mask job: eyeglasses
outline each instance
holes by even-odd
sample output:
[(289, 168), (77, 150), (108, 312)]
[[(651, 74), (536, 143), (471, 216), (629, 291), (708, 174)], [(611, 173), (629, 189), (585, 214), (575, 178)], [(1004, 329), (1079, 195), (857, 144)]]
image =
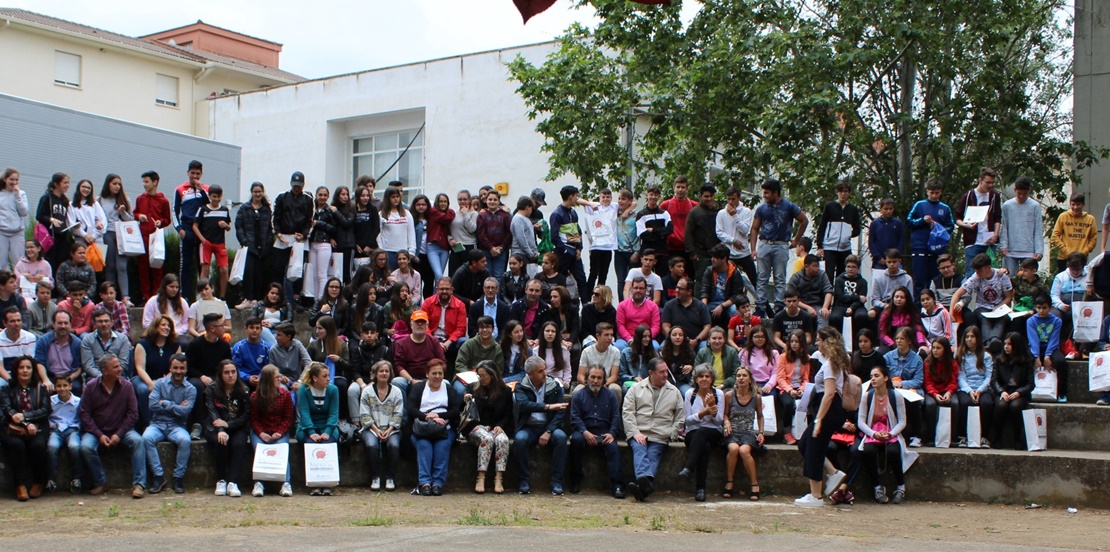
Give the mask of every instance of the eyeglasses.
[(600, 296), (600, 292), (599, 292), (596, 291), (591, 294), (595, 297)]

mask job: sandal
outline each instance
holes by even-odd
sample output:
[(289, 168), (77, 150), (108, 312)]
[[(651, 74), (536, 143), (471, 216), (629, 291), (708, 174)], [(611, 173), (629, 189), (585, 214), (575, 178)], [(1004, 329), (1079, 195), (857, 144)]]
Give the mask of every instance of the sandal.
[(734, 491), (733, 486), (733, 480), (729, 480), (725, 482), (725, 486), (722, 489), (722, 498), (727, 499), (731, 499)]
[(760, 485), (757, 483), (751, 486), (750, 497), (749, 497), (752, 502), (760, 500)]

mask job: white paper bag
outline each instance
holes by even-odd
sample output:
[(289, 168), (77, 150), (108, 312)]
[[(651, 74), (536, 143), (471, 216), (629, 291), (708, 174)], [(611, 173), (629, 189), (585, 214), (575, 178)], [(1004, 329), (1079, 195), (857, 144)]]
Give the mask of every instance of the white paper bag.
[(805, 412), (796, 411), (793, 416), (791, 432), (795, 439), (801, 439), (807, 427), (808, 420)]
[(353, 277), (354, 273), (361, 267), (369, 264), (371, 258), (367, 257), (355, 257), (352, 259), (351, 270), (351, 274), (347, 277)]
[(951, 408), (942, 406), (937, 408), (938, 416), (936, 429), (935, 448), (948, 448), (951, 443), (951, 431), (952, 427), (951, 418)]
[(248, 255), (248, 247), (244, 246), (239, 249), (235, 254), (230, 273), (228, 283), (234, 285), (241, 283), (245, 275), (245, 271)]
[(342, 273), (343, 265), (343, 253), (339, 253), (333, 253), (331, 257), (329, 268), (327, 272), (328, 276), (338, 278), (342, 281), (346, 279)]
[(302, 241), (295, 241), (290, 248), (291, 252), (286, 272), (286, 279), (293, 281), (301, 279), (304, 274), (305, 266), (304, 253), (306, 244)]
[(288, 465), (289, 443), (279, 443), (277, 444), (259, 444), (255, 447), (253, 467), (252, 466), (253, 479), (261, 481), (270, 481), (285, 482)]
[[(769, 436), (777, 434), (777, 417), (774, 397), (770, 395), (761, 396), (761, 403), (764, 422), (764, 434)], [(753, 422), (753, 429), (758, 432), (759, 428), (759, 422), (758, 417)]]
[(968, 448), (980, 448), (980, 445), (982, 436), (980, 418), (980, 406), (969, 406), (967, 410), (967, 425), (966, 430), (967, 444)]
[(842, 320), (841, 332), (846, 351), (850, 353), (853, 351), (854, 339), (852, 317), (846, 313)]
[(305, 479), (307, 487), (333, 487), (338, 485), (340, 480), (338, 450), (336, 443), (306, 443), (304, 447), (305, 467)]
[(146, 247), (140, 231), (140, 223), (136, 221), (118, 221), (115, 225), (115, 231), (117, 244), (117, 250), (121, 256), (140, 256), (146, 253)]
[(156, 269), (161, 268), (166, 260), (166, 251), (164, 229), (160, 228), (150, 234), (148, 245), (148, 252), (149, 266)]
[(1092, 343), (1098, 341), (1103, 314), (1103, 303), (1099, 301), (1078, 301), (1071, 304), (1071, 308), (1073, 319), (1073, 338), (1076, 343)]
[(1055, 402), (1057, 399), (1057, 375), (1054, 371), (1050, 371), (1043, 369), (1037, 369), (1034, 373), (1034, 388), (1030, 397), (1035, 401), (1050, 401)]
[(1110, 391), (1110, 351), (1103, 351), (1091, 353), (1089, 359), (1089, 390), (1093, 392)]
[(1038, 451), (1047, 449), (1047, 430), (1046, 409), (1027, 409), (1022, 412), (1027, 451)]
[(304, 276), (302, 279), (302, 290), (301, 295), (305, 297), (317, 298), (315, 287), (315, 266), (310, 262), (303, 264)]

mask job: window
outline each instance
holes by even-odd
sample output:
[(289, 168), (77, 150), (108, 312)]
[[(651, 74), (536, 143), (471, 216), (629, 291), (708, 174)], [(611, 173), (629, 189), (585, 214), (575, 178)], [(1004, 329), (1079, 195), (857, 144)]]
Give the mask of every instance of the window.
[(55, 84), (75, 88), (80, 88), (81, 84), (81, 56), (60, 51), (55, 51), (55, 75), (54, 80)]
[(165, 106), (174, 107), (178, 106), (178, 91), (179, 79), (175, 77), (160, 74), (156, 74), (156, 96), (155, 100), (156, 104)]
[(380, 184), (376, 188), (375, 197), (380, 198), (388, 182), (396, 180), (404, 184), (402, 198), (407, 203), (411, 203), (411, 199), (423, 192), (423, 133), (414, 129), (405, 131), (370, 136), (353, 140), (353, 181), (361, 175), (369, 175), (377, 179)]

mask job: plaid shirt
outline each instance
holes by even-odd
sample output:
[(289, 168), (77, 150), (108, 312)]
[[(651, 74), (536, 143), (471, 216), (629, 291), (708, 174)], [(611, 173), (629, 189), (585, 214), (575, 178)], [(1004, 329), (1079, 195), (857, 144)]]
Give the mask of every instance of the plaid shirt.
[(130, 336), (130, 323), (127, 309), (122, 301), (116, 300), (113, 307), (109, 307), (103, 302), (96, 304), (94, 308), (98, 309), (103, 308), (109, 312), (113, 320), (113, 324), (112, 329), (126, 336)]

